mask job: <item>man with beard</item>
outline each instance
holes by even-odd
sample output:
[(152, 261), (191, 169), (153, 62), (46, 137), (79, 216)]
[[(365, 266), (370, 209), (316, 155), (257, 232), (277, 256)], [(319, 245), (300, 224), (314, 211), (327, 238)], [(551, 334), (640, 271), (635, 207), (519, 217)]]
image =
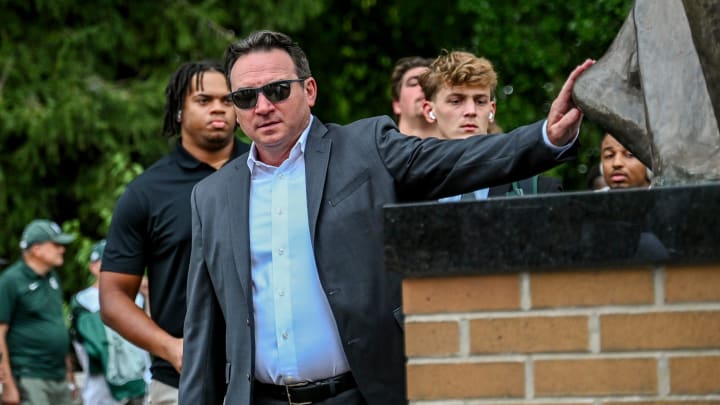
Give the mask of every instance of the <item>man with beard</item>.
[(614, 138), (610, 133), (606, 133), (601, 144), (601, 156), (600, 171), (606, 183), (610, 189), (633, 188), (646, 188), (650, 186), (652, 176), (652, 172), (630, 151)]

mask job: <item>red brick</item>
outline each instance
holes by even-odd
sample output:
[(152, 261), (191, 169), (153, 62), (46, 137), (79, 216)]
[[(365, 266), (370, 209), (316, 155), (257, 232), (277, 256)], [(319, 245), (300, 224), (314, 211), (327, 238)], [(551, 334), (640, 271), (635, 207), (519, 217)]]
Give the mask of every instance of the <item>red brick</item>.
[(654, 299), (653, 274), (651, 270), (631, 269), (629, 270), (612, 270), (577, 272), (531, 273), (530, 282), (531, 286), (532, 304), (533, 308), (548, 307), (563, 307), (636, 304), (652, 303)]
[[(543, 401), (535, 399), (530, 402), (526, 400), (516, 402), (515, 401), (509, 402), (503, 399), (502, 405), (528, 405), (529, 403), (533, 405), (558, 405), (558, 402), (555, 400), (549, 400)], [(592, 400), (587, 400), (583, 402), (562, 402), (562, 405), (593, 405), (596, 403)], [(631, 405), (626, 403), (625, 405)]]
[(532, 317), (481, 319), (472, 320), (470, 324), (471, 353), (499, 353), (518, 352), (523, 353), (532, 352), (585, 351), (589, 350), (588, 319), (584, 316), (565, 316), (561, 317)]
[(720, 400), (679, 400), (663, 401), (657, 400), (659, 401), (634, 401), (630, 402), (626, 401), (622, 402), (617, 402), (613, 401), (607, 402), (602, 402), (602, 405), (720, 405)]
[(551, 360), (535, 361), (534, 366), (535, 395), (542, 396), (608, 395), (631, 394), (651, 394), (657, 392), (657, 373), (656, 362), (651, 359), (590, 359), (586, 360)]
[(446, 399), (500, 397), (522, 397), (524, 393), (524, 363), (493, 362), (493, 363), (427, 364), (407, 366), (408, 394), (408, 400), (433, 400)]
[(671, 394), (703, 394), (720, 393), (720, 356), (698, 356), (696, 357), (689, 357), (671, 358), (669, 363), (670, 368)]
[(720, 301), (720, 266), (716, 265), (712, 266), (678, 267), (667, 268), (665, 272), (665, 296), (666, 302), (691, 302), (714, 301)]
[(482, 276), (438, 278), (408, 279), (403, 281), (403, 299), (404, 313), (410, 314), (460, 312), (506, 309), (518, 309), (520, 304), (519, 275), (500, 275), (498, 276)]
[(601, 345), (602, 351), (647, 350), (668, 349), (707, 348), (720, 348), (720, 311), (696, 311), (694, 312), (668, 312), (656, 313), (604, 315), (600, 317)]
[(407, 356), (434, 356), (456, 354), (459, 350), (459, 334), (457, 322), (408, 322), (405, 326), (405, 348)]
[(688, 400), (676, 401), (649, 401), (617, 402), (613, 401), (607, 402), (603, 402), (602, 405), (720, 405), (720, 401), (714, 401), (710, 400), (704, 401), (696, 401), (689, 399)]

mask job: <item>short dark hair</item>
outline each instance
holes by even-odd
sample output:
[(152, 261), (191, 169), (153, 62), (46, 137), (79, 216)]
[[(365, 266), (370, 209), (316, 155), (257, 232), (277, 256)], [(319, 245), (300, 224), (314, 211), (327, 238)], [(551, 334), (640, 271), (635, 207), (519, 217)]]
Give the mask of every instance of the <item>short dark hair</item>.
[(409, 70), (418, 67), (429, 67), (433, 60), (431, 59), (418, 56), (412, 56), (408, 57), (399, 58), (395, 65), (390, 79), (392, 100), (399, 100), (400, 92), (402, 85), (402, 79), (405, 73)]
[(170, 137), (180, 134), (181, 130), (181, 126), (178, 120), (178, 113), (183, 109), (185, 98), (191, 88), (191, 81), (194, 77), (195, 89), (202, 89), (203, 77), (204, 73), (209, 71), (214, 72), (218, 72), (225, 75), (225, 72), (220, 62), (209, 60), (187, 62), (180, 65), (170, 78), (165, 91), (166, 97), (166, 102), (164, 114), (163, 128), (162, 132), (164, 136)]
[(298, 78), (308, 78), (312, 75), (307, 57), (301, 47), (286, 34), (278, 32), (266, 30), (261, 30), (250, 34), (249, 36), (228, 46), (225, 53), (225, 68), (229, 79), (231, 70), (237, 59), (243, 56), (256, 51), (269, 51), (275, 49), (279, 49), (288, 53), (293, 62)]

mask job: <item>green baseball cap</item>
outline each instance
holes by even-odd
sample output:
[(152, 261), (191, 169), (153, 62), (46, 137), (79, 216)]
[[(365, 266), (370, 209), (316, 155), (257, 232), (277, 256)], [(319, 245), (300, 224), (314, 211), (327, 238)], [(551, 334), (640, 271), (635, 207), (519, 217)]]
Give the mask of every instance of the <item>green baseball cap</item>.
[(102, 260), (103, 255), (106, 244), (106, 240), (102, 239), (104, 240), (102, 240), (98, 242), (92, 247), (90, 255), (90, 262), (96, 262)]
[(20, 248), (24, 250), (37, 243), (41, 243), (49, 241), (64, 245), (71, 243), (76, 238), (73, 235), (64, 233), (57, 223), (44, 219), (36, 219), (29, 223), (25, 228), (22, 235), (20, 243)]

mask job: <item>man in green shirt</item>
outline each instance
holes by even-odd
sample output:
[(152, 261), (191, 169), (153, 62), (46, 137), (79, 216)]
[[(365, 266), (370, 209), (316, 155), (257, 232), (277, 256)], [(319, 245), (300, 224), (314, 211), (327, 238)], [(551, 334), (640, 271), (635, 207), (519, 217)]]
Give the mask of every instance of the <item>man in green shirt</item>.
[(64, 261), (65, 245), (73, 241), (75, 236), (63, 233), (57, 224), (49, 220), (35, 220), (26, 226), (21, 239), (22, 258), (0, 274), (0, 372), (3, 377), (2, 404), (40, 405), (53, 404), (65, 405), (73, 403), (71, 398), (77, 396), (69, 354), (70, 346), (69, 334), (64, 321), (62, 306), (62, 291), (55, 268), (62, 265)]

